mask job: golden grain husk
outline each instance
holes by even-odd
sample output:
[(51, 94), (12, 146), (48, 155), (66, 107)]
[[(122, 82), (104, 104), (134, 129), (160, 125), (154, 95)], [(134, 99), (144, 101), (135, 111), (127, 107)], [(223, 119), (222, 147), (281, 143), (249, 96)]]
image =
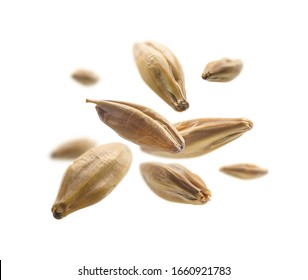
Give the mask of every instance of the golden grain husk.
[(148, 162), (140, 165), (141, 174), (149, 187), (155, 194), (164, 199), (173, 202), (190, 204), (199, 205), (204, 204), (210, 200), (211, 193), (201, 178), (180, 164), (166, 164), (154, 162)]
[(183, 70), (176, 56), (164, 45), (151, 41), (147, 41), (145, 42), (139, 42), (134, 44), (133, 48), (133, 52), (136, 64), (140, 74), (145, 83), (160, 97), (175, 110), (181, 112), (189, 108), (189, 104), (186, 98), (186, 94)]
[(96, 84), (99, 80), (99, 78), (97, 74), (96, 74), (92, 71), (85, 69), (77, 69), (77, 70), (73, 72), (71, 76), (74, 80), (83, 85), (88, 86)]
[(253, 179), (258, 178), (267, 174), (268, 170), (264, 168), (258, 166), (254, 164), (248, 163), (241, 163), (239, 164), (235, 164), (224, 166), (220, 168), (220, 171), (226, 174), (242, 179)]
[(100, 119), (103, 122), (115, 131), (120, 136), (138, 145), (157, 151), (163, 151), (167, 153), (179, 153), (184, 149), (185, 145), (183, 137), (180, 134), (169, 121), (153, 110), (144, 106), (132, 103), (118, 101), (104, 100), (100, 101), (87, 99), (87, 102), (95, 103), (97, 112)]
[(108, 195), (123, 178), (126, 174), (131, 164), (132, 158), (131, 152), (126, 145), (119, 143), (112, 143), (108, 144), (102, 145), (93, 148), (88, 151), (75, 160), (67, 169), (64, 175), (55, 201), (51, 210), (55, 219), (60, 219), (78, 210), (94, 204), (100, 201)]
[(177, 154), (172, 154), (143, 147), (142, 150), (148, 153), (159, 156), (174, 158), (190, 158), (204, 155), (217, 149), (225, 145), (238, 138), (253, 127), (252, 121), (244, 118), (201, 118), (197, 119), (193, 119), (173, 124), (185, 141), (185, 147), (181, 153)]
[(231, 81), (237, 77), (239, 75), (242, 70), (243, 66), (243, 64), (241, 60), (233, 60), (228, 58), (224, 58), (216, 61), (213, 61), (207, 64), (202, 74), (202, 78), (208, 81), (213, 82), (227, 82)]
[(58, 159), (75, 159), (81, 155), (85, 152), (92, 148), (96, 145), (96, 141), (93, 140), (89, 138), (80, 138), (76, 139), (70, 140), (61, 144), (53, 150), (50, 154), (51, 158)]

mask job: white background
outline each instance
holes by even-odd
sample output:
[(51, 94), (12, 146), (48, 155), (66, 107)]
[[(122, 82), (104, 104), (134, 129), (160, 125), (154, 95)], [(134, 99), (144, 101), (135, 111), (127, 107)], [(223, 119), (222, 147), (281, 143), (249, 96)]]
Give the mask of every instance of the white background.
[[(170, 271), (163, 276), (123, 277), (123, 279), (285, 279), (307, 280), (307, 207), (307, 64), (307, 15), (304, 1), (123, 1), (12, 1), (0, 2), (0, 117), (1, 121), (0, 250), (4, 279), (109, 279), (122, 277), (77, 276), (77, 270), (82, 267), (129, 268), (134, 265), (140, 268), (160, 268)], [(98, 119), (93, 104), (85, 104), (85, 98), (110, 99), (139, 103), (152, 108), (173, 122), (202, 117), (245, 117), (254, 121), (254, 128), (235, 141), (203, 157), (176, 161), (201, 176), (213, 194), (211, 202), (202, 206), (183, 205), (164, 201), (151, 192), (142, 179), (139, 170), (139, 164), (148, 161), (175, 162), (173, 160), (151, 156), (144, 153), (135, 145), (121, 138)], [(50, 160), (49, 154), (60, 142), (87, 135), (102, 144), (117, 141), (128, 144), (133, 153), (133, 163), (127, 175), (112, 193), (100, 203), (74, 213), (61, 220), (55, 220), (50, 210), (56, 196), (63, 173), (70, 162)], [(136, 41), (152, 40), (165, 44), (175, 53), (182, 65), (185, 74), (187, 95), (190, 107), (186, 112), (180, 113), (174, 111), (148, 88), (140, 78), (132, 56), (132, 46)], [(240, 76), (232, 82), (223, 84), (205, 82), (201, 78), (201, 73), (208, 62), (224, 57), (243, 59), (244, 67)], [(243, 181), (218, 172), (219, 166), (240, 162), (250, 162), (269, 169), (269, 175), (255, 180)], [(233, 275), (224, 277), (204, 276), (178, 277), (170, 275), (172, 266), (231, 266)], [(91, 69), (102, 78), (94, 87), (83, 87), (72, 80), (69, 75), (79, 67)]]

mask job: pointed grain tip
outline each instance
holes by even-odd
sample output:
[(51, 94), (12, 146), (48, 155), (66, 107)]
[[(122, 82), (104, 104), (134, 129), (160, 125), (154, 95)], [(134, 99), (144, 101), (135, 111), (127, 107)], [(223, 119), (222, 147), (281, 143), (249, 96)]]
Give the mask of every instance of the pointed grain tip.
[(60, 213), (56, 211), (53, 212), (53, 217), (56, 219), (62, 219), (63, 218), (62, 213)]
[(252, 121), (246, 118), (241, 118), (241, 120), (247, 129), (248, 130), (252, 129), (253, 127), (254, 126)]
[(86, 103), (95, 103), (95, 101), (90, 99), (86, 99)]
[(208, 74), (203, 73), (201, 76), (202, 79), (207, 80), (208, 78)]
[(245, 120), (247, 121), (247, 124), (250, 130), (251, 129), (253, 128), (253, 122), (249, 120)]
[(200, 202), (202, 204), (204, 204), (210, 201), (211, 199), (210, 200), (211, 196), (211, 193), (210, 192), (205, 194), (204, 195), (201, 199)]
[(176, 111), (181, 112), (182, 112), (189, 108), (189, 103), (187, 101), (183, 100), (180, 100), (182, 101), (178, 101), (180, 102), (176, 104), (175, 107)]
[(50, 158), (56, 158), (57, 156), (56, 152), (51, 152), (50, 154)]
[(177, 154), (180, 153), (184, 150), (185, 146), (185, 142), (181, 142), (183, 143), (178, 143), (176, 147), (176, 151), (173, 153)]
[(97, 105), (101, 102), (103, 101), (99, 100), (91, 99), (86, 99), (86, 103), (93, 103)]

